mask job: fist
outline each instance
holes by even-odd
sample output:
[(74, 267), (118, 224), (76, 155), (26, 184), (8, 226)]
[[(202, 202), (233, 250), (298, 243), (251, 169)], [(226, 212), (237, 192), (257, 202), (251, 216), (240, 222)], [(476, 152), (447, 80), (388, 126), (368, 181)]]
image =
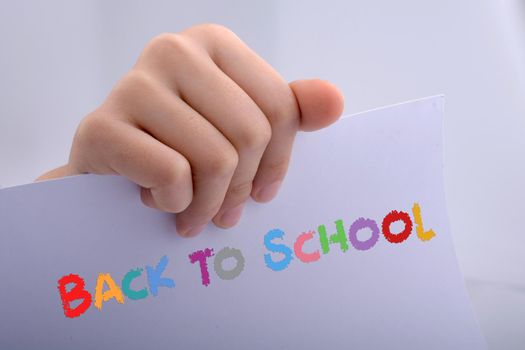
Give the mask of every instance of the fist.
[(80, 124), (73, 141), (68, 164), (43, 175), (40, 180), (83, 173), (120, 174), (141, 186), (141, 199), (145, 205), (176, 214), (177, 231), (183, 236), (197, 235), (210, 220), (220, 227), (227, 228), (235, 225), (241, 216), (244, 204), (250, 196), (257, 202), (267, 202), (275, 196), (286, 173), (295, 136), (298, 131), (313, 131), (327, 126), (337, 120), (343, 109), (343, 97), (333, 84), (319, 80), (300, 80), (288, 84), (275, 70), (242, 42), (233, 32), (219, 25), (206, 24), (195, 26), (177, 34), (162, 34), (152, 39), (143, 50), (133, 68), (118, 82), (102, 105), (85, 117)]

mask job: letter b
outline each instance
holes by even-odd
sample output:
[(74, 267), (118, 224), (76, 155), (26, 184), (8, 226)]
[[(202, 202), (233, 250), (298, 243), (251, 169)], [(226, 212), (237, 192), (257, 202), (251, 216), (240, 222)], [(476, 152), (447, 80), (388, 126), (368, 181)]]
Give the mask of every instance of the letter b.
[[(92, 298), (91, 294), (85, 290), (85, 282), (79, 275), (73, 274), (65, 276), (58, 280), (58, 288), (62, 303), (65, 316), (69, 318), (74, 318), (79, 316), (82, 314), (91, 306)], [(75, 308), (71, 308), (71, 301), (82, 300)], [(73, 288), (68, 292), (65, 287), (69, 284), (74, 284)]]

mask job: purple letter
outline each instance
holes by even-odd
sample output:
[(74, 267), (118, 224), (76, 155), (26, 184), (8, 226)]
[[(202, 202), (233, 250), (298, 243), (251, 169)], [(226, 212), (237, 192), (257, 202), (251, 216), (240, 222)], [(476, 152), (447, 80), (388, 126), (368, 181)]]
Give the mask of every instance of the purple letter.
[(189, 257), (191, 263), (199, 262), (201, 271), (202, 284), (207, 287), (210, 283), (209, 273), (206, 259), (214, 255), (213, 249), (208, 248), (196, 251), (190, 254)]

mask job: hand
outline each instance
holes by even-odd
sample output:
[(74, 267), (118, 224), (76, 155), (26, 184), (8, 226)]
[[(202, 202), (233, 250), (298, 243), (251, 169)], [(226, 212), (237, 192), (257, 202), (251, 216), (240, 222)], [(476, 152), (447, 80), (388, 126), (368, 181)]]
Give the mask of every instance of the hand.
[(337, 120), (343, 110), (343, 97), (336, 87), (327, 82), (319, 80), (300, 80), (288, 84), (273, 68), (250, 49), (231, 31), (219, 25), (205, 24), (192, 27), (180, 33), (159, 35), (148, 43), (134, 67), (118, 82), (102, 105), (83, 119), (75, 135), (68, 164), (43, 175), (38, 180), (84, 173), (109, 174), (121, 174), (141, 186), (141, 198), (145, 205), (169, 212), (177, 213), (177, 231), (184, 236), (197, 235), (211, 219), (219, 227), (227, 228), (235, 225), (249, 196), (259, 202), (267, 202), (275, 196), (287, 170), (294, 137), (299, 130), (312, 131), (325, 127)]

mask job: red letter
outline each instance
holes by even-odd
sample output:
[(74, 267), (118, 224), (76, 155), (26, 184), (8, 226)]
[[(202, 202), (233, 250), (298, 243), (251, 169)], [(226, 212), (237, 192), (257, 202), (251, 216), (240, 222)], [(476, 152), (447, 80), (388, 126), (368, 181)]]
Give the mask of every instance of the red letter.
[[(394, 243), (400, 243), (408, 238), (412, 231), (412, 222), (409, 215), (405, 212), (400, 212), (393, 210), (388, 214), (384, 217), (382, 224), (382, 230), (385, 237), (389, 242)], [(390, 224), (397, 221), (403, 221), (405, 226), (402, 232), (395, 234), (391, 233), (390, 228)]]
[[(91, 294), (84, 289), (85, 285), (84, 281), (79, 275), (73, 274), (69, 274), (71, 275), (63, 276), (58, 282), (58, 288), (60, 295), (62, 303), (65, 316), (70, 318), (74, 318), (79, 316), (85, 312), (91, 305), (92, 298)], [(82, 299), (81, 303), (73, 309), (70, 307), (70, 303), (75, 300), (80, 300), (78, 299)], [(66, 286), (71, 283), (75, 284), (69, 292), (66, 290)]]

